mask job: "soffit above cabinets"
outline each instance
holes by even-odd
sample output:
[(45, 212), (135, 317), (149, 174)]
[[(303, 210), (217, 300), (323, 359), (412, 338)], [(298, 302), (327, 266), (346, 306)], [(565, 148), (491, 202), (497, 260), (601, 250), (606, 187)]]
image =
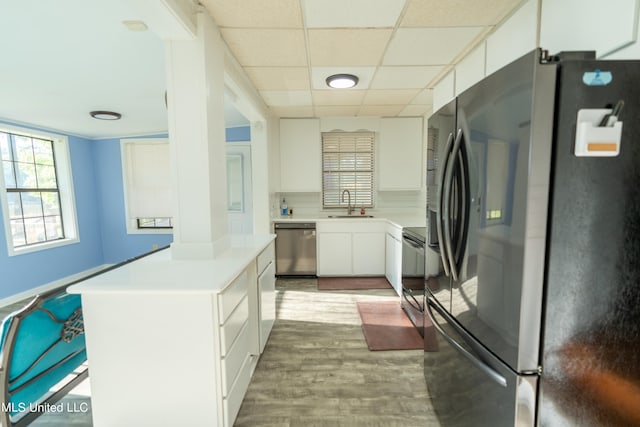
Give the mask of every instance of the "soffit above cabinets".
[[(523, 4), (521, 0), (273, 0), (200, 0), (221, 29), (223, 37), (234, 55), (275, 115), (283, 117), (363, 116), (367, 115), (396, 116), (411, 116), (428, 114), (432, 107), (432, 88), (464, 55), (482, 42), (495, 27)], [(347, 90), (329, 89), (325, 83), (326, 76), (338, 73), (353, 73), (361, 79), (355, 88)]]

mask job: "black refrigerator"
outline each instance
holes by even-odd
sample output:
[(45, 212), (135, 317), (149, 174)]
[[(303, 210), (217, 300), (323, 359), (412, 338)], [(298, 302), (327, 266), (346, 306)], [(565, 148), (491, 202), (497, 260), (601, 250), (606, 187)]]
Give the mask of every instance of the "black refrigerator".
[(425, 333), (424, 372), (432, 405), (442, 426), (640, 426), (640, 61), (598, 61), (592, 52), (569, 52), (551, 56), (537, 49), (492, 74), (432, 115), (428, 122), (427, 224), (430, 244), (425, 253)]

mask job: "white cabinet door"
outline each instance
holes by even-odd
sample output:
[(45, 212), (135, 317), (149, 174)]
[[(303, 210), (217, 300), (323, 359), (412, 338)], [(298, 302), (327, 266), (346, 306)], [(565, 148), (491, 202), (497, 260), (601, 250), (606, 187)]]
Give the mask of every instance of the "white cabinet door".
[(401, 295), (402, 253), (402, 243), (391, 234), (387, 233), (386, 236), (386, 265), (385, 276), (399, 295)]
[(352, 244), (351, 233), (345, 232), (340, 232), (336, 233), (317, 233), (317, 274), (320, 276), (347, 276), (352, 275)]
[(394, 269), (395, 249), (394, 240), (390, 234), (386, 234), (385, 243), (385, 276), (395, 289), (395, 286), (394, 280), (395, 278)]
[(281, 192), (321, 192), (321, 144), (320, 123), (319, 119), (280, 119), (280, 158)]
[[(531, 0), (527, 2), (506, 21), (489, 36), (486, 42), (486, 60), (485, 69), (486, 75), (489, 75), (516, 59), (537, 47), (536, 36), (538, 21), (538, 1)], [(562, 29), (564, 32), (564, 37), (567, 37), (570, 31), (566, 29), (566, 25), (562, 25)], [(550, 48), (545, 44), (541, 44), (546, 49)], [(559, 4), (564, 2), (549, 2)], [(544, 33), (541, 29), (541, 38)], [(555, 49), (550, 52), (556, 53)], [(566, 17), (563, 18), (566, 24)], [(544, 21), (541, 25), (544, 27)], [(547, 4), (546, 0), (543, 4)]]
[(379, 151), (379, 189), (383, 191), (390, 190), (418, 190), (422, 188), (423, 164), (423, 127), (422, 118), (385, 118), (381, 120)]
[(264, 351), (265, 346), (276, 319), (276, 304), (275, 281), (275, 262), (273, 259), (258, 278), (258, 293), (260, 298), (259, 317), (259, 344), (260, 354)]
[(379, 275), (381, 276), (385, 274), (385, 233), (353, 233), (352, 237), (353, 251), (353, 275)]

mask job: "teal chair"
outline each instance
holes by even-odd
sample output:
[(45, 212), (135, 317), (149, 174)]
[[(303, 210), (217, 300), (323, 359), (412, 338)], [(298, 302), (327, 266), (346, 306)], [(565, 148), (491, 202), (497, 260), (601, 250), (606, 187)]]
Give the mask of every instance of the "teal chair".
[[(82, 312), (80, 296), (67, 294), (64, 289), (57, 289), (37, 296), (24, 308), (7, 316), (2, 323), (0, 341), (0, 395), (1, 415), (0, 420), (5, 427), (19, 427), (28, 425), (48, 407), (55, 403), (88, 376), (87, 360)], [(54, 392), (49, 390), (68, 376), (61, 388)]]

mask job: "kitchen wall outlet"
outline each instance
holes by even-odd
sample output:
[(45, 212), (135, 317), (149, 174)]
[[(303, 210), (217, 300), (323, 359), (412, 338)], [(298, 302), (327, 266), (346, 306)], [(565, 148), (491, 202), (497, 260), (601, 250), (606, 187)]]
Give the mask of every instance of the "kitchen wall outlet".
[(154, 251), (158, 250), (158, 244), (153, 244), (152, 247), (152, 251)]

